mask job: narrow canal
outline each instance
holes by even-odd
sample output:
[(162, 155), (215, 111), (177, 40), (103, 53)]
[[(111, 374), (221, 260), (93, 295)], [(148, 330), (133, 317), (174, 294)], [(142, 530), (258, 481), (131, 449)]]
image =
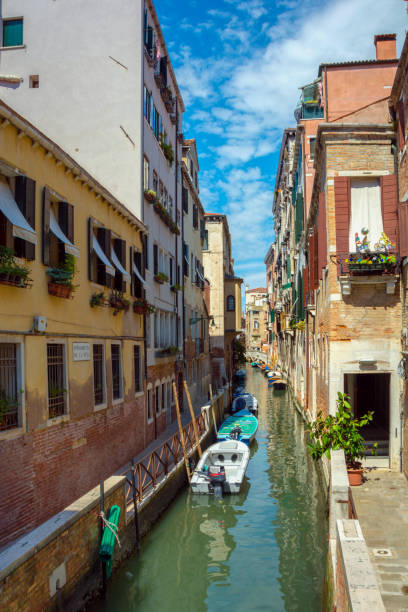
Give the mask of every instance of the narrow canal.
[(256, 611), (260, 610), (312, 612), (321, 612), (327, 535), (326, 507), (315, 466), (308, 456), (304, 440), (304, 424), (294, 407), (289, 394), (274, 395), (261, 371), (248, 366), (247, 387), (259, 400), (259, 427), (247, 471), (245, 485), (238, 496), (223, 497), (222, 501), (206, 496), (192, 496), (189, 491), (182, 492), (142, 543), (142, 552), (125, 563), (112, 579), (105, 602), (99, 602), (94, 609), (100, 611), (181, 612)]

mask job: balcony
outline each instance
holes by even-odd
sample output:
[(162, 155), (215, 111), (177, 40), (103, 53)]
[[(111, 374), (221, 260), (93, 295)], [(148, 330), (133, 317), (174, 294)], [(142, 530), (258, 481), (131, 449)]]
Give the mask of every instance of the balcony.
[(330, 258), (337, 263), (338, 269), (339, 279), (343, 295), (350, 295), (354, 285), (385, 284), (385, 289), (387, 294), (391, 295), (395, 293), (395, 287), (398, 279), (399, 259), (398, 253), (394, 251), (367, 251), (365, 252), (351, 253), (347, 255), (343, 254), (339, 254)]

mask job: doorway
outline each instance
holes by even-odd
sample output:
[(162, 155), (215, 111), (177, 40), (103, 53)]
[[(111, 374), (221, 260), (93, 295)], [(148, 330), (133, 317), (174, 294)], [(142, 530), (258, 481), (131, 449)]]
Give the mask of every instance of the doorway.
[(374, 411), (374, 416), (373, 421), (361, 429), (361, 433), (365, 439), (367, 448), (367, 455), (371, 456), (371, 448), (375, 441), (378, 445), (377, 450), (377, 456), (389, 456), (390, 422), (390, 373), (369, 373), (347, 374), (344, 375), (344, 385), (345, 393), (350, 394), (352, 408), (355, 417), (359, 418), (369, 411)]

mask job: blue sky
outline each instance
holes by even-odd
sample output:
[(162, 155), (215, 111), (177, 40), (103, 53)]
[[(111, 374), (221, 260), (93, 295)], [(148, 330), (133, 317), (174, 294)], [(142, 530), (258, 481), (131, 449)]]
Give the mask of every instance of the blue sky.
[(407, 26), (406, 1), (398, 0), (191, 0), (184, 2), (174, 0), (155, 0), (155, 5), (186, 107), (183, 130), (186, 138), (196, 138), (200, 165), (200, 197), (206, 211), (227, 213), (231, 232), (235, 272), (252, 287), (265, 285), (264, 257), (273, 237), (272, 203), (276, 169), (282, 130), (295, 125), (293, 114), (299, 95), (298, 87), (316, 78), (319, 63), (365, 59), (375, 59), (374, 34), (396, 32), (398, 53), (402, 46)]

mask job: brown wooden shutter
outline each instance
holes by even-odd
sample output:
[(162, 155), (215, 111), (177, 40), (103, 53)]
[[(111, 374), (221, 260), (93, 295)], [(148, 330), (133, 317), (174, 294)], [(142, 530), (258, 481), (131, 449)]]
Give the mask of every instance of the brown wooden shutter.
[(309, 291), (309, 269), (306, 265), (303, 269), (303, 302), (305, 307), (307, 303), (307, 295)]
[[(111, 231), (105, 228), (101, 227), (97, 229), (97, 238), (100, 245), (105, 254), (110, 261), (111, 255)], [(97, 266), (97, 270), (98, 278), (97, 282), (108, 287), (112, 287), (112, 276), (106, 272), (105, 264), (101, 262), (98, 257)]]
[(315, 270), (314, 261), (314, 233), (310, 236), (309, 241), (309, 255), (308, 259), (309, 263), (309, 274), (308, 272), (309, 280), (309, 291), (313, 290), (314, 288), (314, 268)]
[(325, 193), (320, 191), (319, 196), (319, 203), (318, 226), (318, 262), (319, 278), (322, 279), (323, 278), (322, 271), (326, 267), (327, 263), (327, 237), (326, 214), (326, 210)]
[(130, 292), (132, 296), (135, 296), (135, 287), (136, 279), (134, 271), (134, 247), (130, 246), (129, 250), (130, 268), (129, 267), (131, 281), (130, 284)]
[[(135, 278), (135, 296), (138, 297), (144, 297), (144, 290), (142, 282), (137, 278)], [(142, 269), (142, 253), (138, 251), (134, 251), (134, 261), (140, 273)]]
[(50, 265), (50, 209), (51, 205), (50, 198), (50, 194), (48, 188), (44, 186), (43, 193), (43, 204), (42, 227), (42, 257), (44, 265)]
[(58, 202), (58, 221), (61, 228), (64, 233), (73, 245), (74, 243), (74, 206), (65, 202)]
[(314, 249), (313, 262), (314, 266), (313, 279), (313, 289), (319, 288), (319, 279), (320, 275), (319, 262), (319, 255), (318, 251), (319, 247), (319, 235), (316, 227), (314, 230)]
[(399, 215), (399, 252), (401, 257), (408, 257), (408, 203), (402, 203), (399, 207), (398, 211)]
[(350, 177), (334, 177), (335, 209), (336, 231), (336, 250), (338, 254), (345, 254), (349, 253), (349, 234), (351, 198), (350, 193)]
[(143, 235), (141, 236), (142, 244), (142, 255), (143, 253), (142, 262), (142, 268), (141, 272), (144, 279), (145, 277), (146, 269), (148, 269), (148, 239), (147, 235)]
[(97, 280), (96, 266), (94, 264), (95, 258), (96, 256), (93, 249), (93, 238), (94, 234), (93, 219), (90, 217), (88, 220), (88, 277), (90, 281), (96, 282)]
[[(25, 176), (17, 176), (15, 180), (15, 200), (25, 218), (31, 227), (35, 230), (35, 189), (36, 185), (35, 181)], [(21, 241), (22, 246), (21, 250), (18, 254), (28, 260), (35, 260), (35, 245), (27, 241)]]
[[(126, 243), (123, 239), (116, 238), (113, 242), (113, 247), (116, 254), (120, 262), (126, 271)], [(126, 281), (122, 273), (116, 270), (115, 278), (117, 279), (117, 288), (119, 291), (126, 292)]]
[(381, 201), (384, 231), (390, 240), (398, 247), (398, 198), (396, 174), (381, 176)]
[(155, 275), (157, 275), (159, 271), (158, 268), (158, 247), (155, 243), (153, 246), (153, 262), (154, 266), (153, 273)]

